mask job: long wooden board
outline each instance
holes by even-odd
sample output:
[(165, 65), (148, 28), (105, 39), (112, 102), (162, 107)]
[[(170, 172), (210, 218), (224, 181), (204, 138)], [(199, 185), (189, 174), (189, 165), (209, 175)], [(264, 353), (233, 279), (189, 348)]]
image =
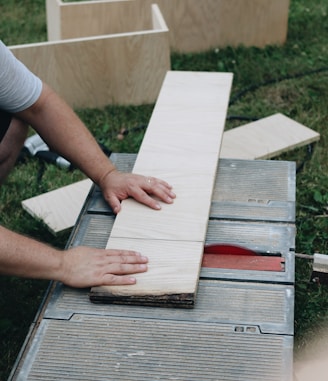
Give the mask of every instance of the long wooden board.
[(244, 125), (225, 132), (222, 143), (222, 147), (220, 157), (225, 158), (252, 159), (268, 159), (278, 155), (288, 150), (294, 149), (301, 146), (312, 143), (320, 139), (320, 134), (313, 130), (280, 113), (270, 116)]
[(51, 232), (55, 235), (60, 232), (71, 228), (75, 223), (87, 196), (92, 184), (92, 180), (86, 179), (60, 188), (23, 201), (22, 202), (22, 208), (34, 217), (43, 221), (48, 227)]
[(127, 248), (139, 251), (149, 257), (149, 269), (147, 273), (137, 275), (137, 284), (130, 286), (105, 286), (91, 288), (90, 299), (94, 301), (147, 304), (168, 306), (175, 305), (186, 307), (193, 307), (195, 300), (212, 195), (232, 81), (232, 73), (183, 72), (169, 71), (164, 81), (134, 167), (133, 172), (164, 179), (173, 185), (177, 198), (173, 204), (162, 204), (162, 211), (156, 211), (142, 205), (131, 199), (123, 201), (121, 211), (116, 218), (107, 247), (112, 248)]

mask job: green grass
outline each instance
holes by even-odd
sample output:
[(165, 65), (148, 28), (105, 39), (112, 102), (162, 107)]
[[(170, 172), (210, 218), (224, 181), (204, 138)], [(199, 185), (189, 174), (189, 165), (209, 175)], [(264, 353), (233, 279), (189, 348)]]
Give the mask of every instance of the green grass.
[[(172, 54), (172, 70), (218, 71), (230, 71), (235, 74), (228, 115), (235, 117), (227, 120), (226, 129), (246, 123), (243, 118), (261, 118), (280, 112), (319, 132), (322, 136), (310, 156), (306, 147), (295, 150), (281, 156), (276, 160), (291, 160), (304, 165), (297, 175), (297, 226), (296, 251), (311, 254), (315, 252), (328, 253), (328, 153), (327, 149), (328, 129), (328, 70), (328, 0), (291, 0), (288, 39), (284, 46), (269, 46), (264, 49), (240, 47), (215, 49), (201, 54)], [(25, 213), (20, 206), (21, 200), (81, 179), (83, 175), (78, 171), (66, 172), (50, 165), (44, 167), (35, 159), (30, 159), (23, 163), (18, 164), (5, 185), (0, 190), (0, 223), (14, 230), (63, 248), (68, 238), (68, 232), (53, 237), (41, 222), (35, 220)], [(6, 379), (47, 286), (47, 282), (24, 280), (8, 277), (0, 277), (0, 380)], [(143, 137), (143, 126), (147, 125), (153, 105), (136, 107), (109, 106), (99, 110), (76, 110), (99, 141), (115, 152), (137, 152)], [(325, 285), (320, 285), (309, 283), (311, 271), (310, 262), (297, 258), (296, 265), (295, 346), (295, 352), (305, 349), (312, 334), (327, 323), (328, 289)], [(0, 37), (9, 45), (46, 40), (45, 11), (44, 0), (0, 1)], [(122, 128), (128, 131), (123, 140), (117, 138)], [(312, 72), (321, 68), (326, 69), (316, 73)]]

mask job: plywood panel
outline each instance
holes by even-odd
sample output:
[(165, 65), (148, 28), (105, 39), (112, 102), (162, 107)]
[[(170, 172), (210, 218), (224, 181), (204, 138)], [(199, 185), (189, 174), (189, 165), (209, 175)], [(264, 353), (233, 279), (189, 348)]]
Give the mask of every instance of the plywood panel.
[(54, 234), (70, 228), (74, 225), (84, 203), (92, 184), (91, 180), (87, 179), (46, 193), (26, 200), (22, 201), (22, 207), (34, 217), (43, 221)]
[(68, 102), (73, 108), (94, 107), (101, 107), (109, 104), (136, 105), (155, 102), (165, 75), (170, 66), (170, 56), (168, 38), (168, 31), (162, 19), (158, 8), (155, 4), (149, 11), (155, 19), (160, 18), (156, 26), (161, 25), (164, 29), (156, 29), (130, 33), (108, 35), (77, 39), (23, 45), (10, 47), (11, 51), (31, 70), (37, 74)]
[(61, 1), (59, 0), (46, 0), (46, 13), (47, 31), (48, 39), (49, 41), (60, 40), (61, 38), (61, 33), (62, 27), (66, 27), (61, 23)]
[(129, 33), (141, 31), (153, 28), (151, 10), (152, 3), (141, 4), (137, 2), (128, 0), (111, 1), (93, 1), (66, 3), (61, 3), (60, 7), (61, 23), (61, 39), (85, 37), (122, 33)]
[[(74, 38), (105, 34), (109, 30), (119, 30), (123, 28), (127, 31), (137, 30), (139, 20), (144, 21), (144, 10), (154, 2), (158, 4), (170, 31), (169, 35), (171, 50), (182, 52), (197, 52), (219, 47), (240, 45), (264, 47), (269, 44), (281, 44), (285, 42), (287, 36), (288, 22), (288, 13), (290, 0), (183, 0), (131, 0), (130, 3), (134, 3), (138, 6), (134, 14), (123, 9), (128, 9), (126, 1), (112, 1), (62, 2), (58, 0), (46, 0), (50, 3), (59, 4), (60, 21), (55, 26), (53, 21), (48, 24), (49, 37), (53, 35), (51, 29), (54, 29), (54, 36), (60, 22), (61, 38)], [(48, 14), (51, 9), (51, 5), (47, 9)], [(115, 13), (119, 17), (112, 17)]]
[(142, 274), (136, 274), (137, 284), (127, 287), (117, 286), (105, 287), (96, 287), (91, 290), (90, 296), (93, 301), (100, 302), (104, 302), (108, 301), (113, 302), (131, 304), (141, 304), (188, 307), (193, 307), (198, 283), (194, 280), (199, 277), (199, 272), (201, 265), (201, 257), (199, 254), (203, 249), (203, 244), (200, 242), (193, 242), (183, 241), (179, 242), (163, 240), (141, 239), (111, 238), (106, 247), (114, 249), (138, 250), (142, 249), (143, 254), (149, 258), (148, 271)]
[[(178, 196), (173, 204), (163, 204), (161, 211), (152, 210), (131, 199), (122, 201), (122, 209), (116, 218), (107, 247), (112, 248), (116, 243), (133, 241), (134, 249), (144, 253), (151, 253), (149, 271), (138, 276), (141, 280), (136, 286), (96, 287), (91, 290), (91, 300), (98, 301), (97, 295), (101, 294), (101, 300), (112, 301), (131, 302), (131, 298), (135, 301), (136, 296), (144, 303), (165, 304), (172, 294), (177, 305), (188, 306), (195, 297), (201, 260), (218, 160), (232, 80), (232, 73), (172, 72), (167, 73), (134, 167), (133, 172), (162, 178), (172, 184)], [(157, 275), (156, 262), (165, 262), (163, 273)], [(166, 136), (163, 135), (163, 126), (166, 125)], [(184, 247), (189, 247), (184, 255)], [(196, 120), (203, 123), (192, 123)]]
[[(287, 37), (289, 0), (201, 0), (159, 0), (155, 2), (159, 5), (170, 31), (170, 45), (172, 50), (185, 53), (190, 52), (198, 52), (220, 47), (241, 45), (262, 47), (272, 44), (283, 44)], [(153, 0), (138, 0), (149, 3)]]
[(225, 158), (254, 159), (267, 159), (278, 155), (284, 152), (319, 140), (320, 134), (305, 126), (289, 118), (282, 114), (278, 113), (273, 115), (245, 125), (233, 129), (225, 132), (222, 143), (222, 148), (220, 157)]

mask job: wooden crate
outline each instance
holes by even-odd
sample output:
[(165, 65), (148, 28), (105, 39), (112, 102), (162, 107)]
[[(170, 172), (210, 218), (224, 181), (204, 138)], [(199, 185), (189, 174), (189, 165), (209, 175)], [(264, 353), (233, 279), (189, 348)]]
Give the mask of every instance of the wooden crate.
[[(227, 46), (236, 46), (240, 45), (262, 47), (273, 44), (282, 44), (286, 41), (288, 26), (288, 13), (290, 0), (172, 0), (111, 0), (72, 2), (63, 2), (59, 0), (47, 0), (48, 28), (49, 39), (58, 39), (84, 37), (100, 34), (113, 33), (112, 30), (122, 30), (129, 31), (134, 27), (138, 28), (138, 23), (151, 22), (147, 19), (146, 9), (154, 2), (158, 5), (168, 26), (171, 50), (184, 53), (205, 51), (209, 49)], [(123, 14), (121, 8), (125, 7), (127, 1), (138, 3), (137, 13)]]
[(111, 34), (122, 33), (131, 33), (153, 28), (152, 15), (149, 10), (154, 1), (142, 4), (138, 4), (134, 1), (128, 0), (110, 0), (71, 2), (64, 2), (60, 0), (46, 0), (47, 31), (49, 41)]
[[(170, 52), (167, 26), (157, 5), (149, 5), (149, 6), (141, 24), (138, 16), (139, 8), (138, 3), (127, 1), (120, 1), (120, 11), (123, 19), (124, 12), (128, 15), (134, 14), (137, 24), (134, 31), (118, 32), (80, 38), (75, 38), (14, 46), (10, 47), (11, 51), (31, 70), (39, 76), (65, 99), (73, 108), (96, 107), (101, 107), (108, 104), (137, 105), (155, 102), (167, 71), (170, 69)], [(112, 7), (117, 7), (117, 2), (111, 2)], [(90, 24), (85, 22), (83, 28)], [(64, 21), (58, 25), (65, 25)], [(130, 22), (133, 17), (129, 17)]]

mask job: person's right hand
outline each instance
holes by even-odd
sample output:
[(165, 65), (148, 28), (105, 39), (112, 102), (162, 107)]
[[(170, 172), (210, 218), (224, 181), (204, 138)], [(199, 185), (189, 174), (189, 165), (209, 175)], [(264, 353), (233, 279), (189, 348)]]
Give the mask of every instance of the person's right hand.
[(136, 283), (136, 279), (131, 274), (139, 273), (147, 271), (147, 266), (148, 258), (143, 256), (139, 253), (127, 250), (97, 249), (83, 246), (73, 248), (63, 252), (61, 269), (59, 278), (66, 285), (79, 288), (106, 285), (131, 285)]

